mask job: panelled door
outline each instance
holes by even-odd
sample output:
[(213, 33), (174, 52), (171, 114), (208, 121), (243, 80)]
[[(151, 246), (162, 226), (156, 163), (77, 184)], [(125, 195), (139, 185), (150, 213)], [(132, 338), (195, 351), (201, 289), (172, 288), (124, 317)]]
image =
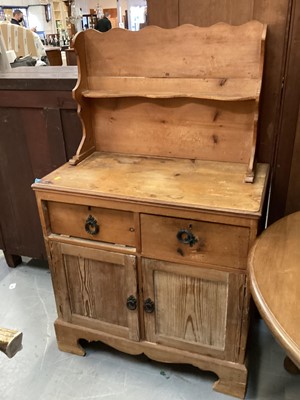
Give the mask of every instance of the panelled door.
[(138, 341), (139, 337), (138, 312), (136, 303), (137, 295), (136, 256), (94, 248), (77, 245), (67, 244), (50, 240), (52, 259), (51, 265), (53, 282), (59, 316), (65, 321), (82, 326), (100, 330), (110, 334)]
[(243, 309), (245, 305), (245, 274), (232, 272), (221, 271), (143, 258), (142, 262), (144, 298), (144, 315), (146, 340), (172, 347), (232, 361), (236, 361), (238, 357), (241, 332), (241, 325)]

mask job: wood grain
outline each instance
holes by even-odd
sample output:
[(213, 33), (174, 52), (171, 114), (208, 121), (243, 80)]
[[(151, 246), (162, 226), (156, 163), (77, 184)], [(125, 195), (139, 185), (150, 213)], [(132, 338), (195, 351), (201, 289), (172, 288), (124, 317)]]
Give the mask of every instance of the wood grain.
[[(252, 149), (252, 138), (255, 126), (253, 116), (256, 111), (257, 105), (255, 101), (229, 102), (180, 99), (176, 97), (171, 103), (169, 99), (152, 99), (122, 98), (118, 99), (94, 100), (91, 105), (93, 112), (90, 118), (96, 137), (96, 150), (101, 151), (128, 154), (141, 154), (166, 157), (175, 157), (208, 160), (238, 162), (245, 164), (245, 173)], [(172, 146), (169, 145), (172, 139)]]
[[(249, 315), (249, 292), (247, 288), (246, 259), (249, 247), (255, 237), (262, 212), (269, 166), (259, 163), (253, 174), (259, 94), (261, 81), (265, 27), (256, 20), (241, 27), (219, 24), (206, 29), (188, 25), (172, 30), (149, 27), (139, 32), (112, 30), (106, 35), (89, 30), (76, 36), (75, 49), (78, 54), (79, 78), (73, 93), (83, 126), (82, 141), (72, 162), (55, 170), (33, 186), (36, 191), (52, 272), (59, 318), (55, 324), (59, 349), (83, 355), (84, 351), (78, 343), (78, 339), (100, 340), (130, 354), (145, 354), (159, 361), (188, 363), (218, 373), (219, 379), (214, 386), (215, 390), (241, 397), (245, 394), (247, 375), (245, 360)], [(90, 212), (100, 223), (100, 230), (90, 237), (83, 232), (85, 217)], [(189, 236), (192, 230), (192, 241), (183, 244), (182, 234)], [(136, 58), (129, 57), (129, 49), (135, 47)]]
[(265, 191), (266, 179), (268, 172), (268, 166), (264, 164), (257, 164), (256, 178), (253, 184), (245, 184), (243, 180), (245, 171), (244, 164), (219, 162), (212, 162), (197, 160), (163, 159), (157, 158), (121, 156), (116, 154), (95, 153), (75, 167), (66, 164), (47, 176), (39, 183), (33, 185), (34, 189), (46, 189), (50, 191), (75, 193), (96, 194), (104, 198), (110, 198), (129, 199), (146, 203), (155, 204), (161, 203), (171, 205), (180, 205), (184, 207), (199, 207), (199, 201), (203, 210), (219, 210), (243, 214), (260, 215), (262, 208), (262, 197)]
[(229, 101), (233, 101), (258, 100), (260, 92), (261, 83), (260, 79), (250, 78), (204, 78), (200, 79), (190, 78), (183, 78), (179, 80), (175, 78), (157, 78), (135, 77), (110, 77), (100, 78), (95, 76), (89, 79), (90, 90), (83, 91), (82, 96), (88, 98), (131, 97), (160, 98), (185, 97)]
[[(151, 26), (137, 32), (114, 29), (103, 35), (99, 32), (90, 30), (77, 34), (74, 43), (74, 48), (78, 56), (79, 75), (77, 84), (73, 91), (74, 98), (78, 103), (78, 113), (83, 123), (83, 137), (76, 154), (71, 163), (76, 164), (94, 151), (103, 151), (128, 153), (131, 146), (131, 154), (145, 154), (157, 156), (171, 156), (189, 158), (242, 162), (246, 163), (245, 182), (253, 182), (259, 95), (261, 88), (266, 30), (266, 26), (257, 21), (252, 21), (240, 26), (235, 26), (219, 23), (207, 28), (185, 25), (172, 29), (163, 29)], [(173, 151), (168, 152), (170, 135), (181, 150), (172, 145)], [(136, 57), (128, 57), (131, 48), (135, 49)], [(207, 100), (202, 103), (194, 99)], [(233, 44), (236, 52), (231, 52)], [(156, 144), (156, 148), (152, 150), (152, 144)]]
[(22, 332), (5, 328), (0, 328), (0, 351), (7, 355), (7, 357), (12, 358), (16, 353), (22, 349), (22, 339), (23, 335)]
[[(85, 247), (82, 241), (81, 246), (50, 241), (52, 249), (55, 253), (55, 257), (52, 263), (52, 269), (54, 276), (58, 307), (63, 318), (70, 321), (104, 331), (108, 333), (135, 340), (139, 338), (138, 318), (137, 311), (127, 310), (126, 305), (127, 298), (132, 295), (137, 297), (136, 256)], [(68, 293), (68, 302), (64, 301), (66, 293)]]
[[(81, 206), (70, 204), (54, 202), (48, 202), (47, 204), (49, 216), (50, 228), (52, 233), (66, 235), (74, 237), (89, 239), (95, 241), (101, 241), (121, 244), (135, 247), (135, 229), (133, 213), (93, 207), (89, 206)], [(96, 234), (91, 234), (86, 231), (85, 226), (87, 220), (90, 215), (96, 220), (96, 222), (99, 227), (99, 232)]]
[[(144, 314), (146, 338), (150, 341), (185, 350), (217, 357), (221, 359), (236, 361), (236, 349), (239, 345), (239, 341), (234, 341), (240, 331), (240, 322), (243, 309), (243, 297), (239, 294), (244, 284), (244, 274), (233, 274), (216, 270), (209, 270), (202, 268), (195, 268), (177, 263), (171, 263), (143, 258), (143, 275), (144, 299), (150, 297), (155, 302), (155, 314)], [(235, 298), (235, 303), (228, 300)]]
[(170, 28), (170, 17), (172, 22), (172, 27), (188, 23), (203, 27), (212, 25), (220, 21), (236, 25), (242, 24), (253, 19), (258, 20), (268, 25), (268, 32), (266, 42), (265, 60), (263, 84), (260, 102), (260, 118), (258, 122), (258, 135), (257, 158), (259, 162), (271, 162), (274, 166), (274, 171), (269, 216), (270, 224), (283, 216), (299, 209), (300, 188), (296, 181), (300, 164), (298, 146), (294, 149), (295, 140), (299, 142), (299, 128), (297, 131), (297, 124), (299, 108), (299, 59), (300, 55), (299, 46), (300, 31), (299, 27), (300, 5), (299, 1), (289, 0), (229, 0), (225, 2), (221, 0), (204, 0), (200, 2), (196, 0), (183, 0), (158, 4), (158, 0), (148, 0), (148, 17), (151, 24), (166, 28)]
[(99, 340), (121, 351), (131, 354), (145, 354), (150, 358), (162, 362), (184, 364), (190, 364), (205, 371), (213, 371), (217, 374), (219, 378), (214, 384), (214, 390), (224, 393), (243, 399), (245, 395), (247, 380), (247, 370), (245, 365), (234, 363), (230, 361), (218, 359), (208, 356), (194, 353), (189, 351), (177, 350), (165, 345), (144, 341), (137, 343), (124, 338), (117, 338), (97, 330), (89, 328), (84, 328), (79, 325), (72, 325), (62, 320), (58, 319), (55, 323), (55, 328), (60, 350), (84, 356), (85, 352), (78, 342), (80, 338), (84, 337), (89, 341)]
[[(141, 214), (141, 221), (142, 247), (142, 254), (146, 256), (186, 263), (205, 264), (220, 266), (226, 266), (230, 268), (246, 269), (249, 238), (249, 230), (244, 228), (229, 226), (222, 224), (213, 224), (200, 221), (170, 218)], [(195, 245), (181, 244), (177, 238), (177, 234), (181, 228), (191, 232), (195, 237), (196, 241)]]
[[(152, 26), (147, 27), (138, 32), (126, 31), (118, 28), (110, 31), (105, 35), (93, 30), (77, 34), (74, 43), (75, 52), (79, 53), (79, 47), (84, 45), (86, 49), (91, 49), (87, 53), (86, 60), (79, 58), (79, 69), (83, 61), (87, 74), (89, 88), (91, 83), (90, 78), (97, 76), (152, 77), (159, 77), (170, 78), (174, 77), (189, 78), (245, 78), (250, 79), (259, 78), (261, 74), (261, 51), (262, 39), (265, 34), (265, 26), (257, 21), (253, 21), (240, 26), (232, 26), (221, 23), (211, 26), (210, 29), (187, 25), (167, 30)], [(129, 56), (133, 47), (135, 51), (135, 57)], [(80, 36), (84, 38), (84, 43), (78, 43)], [(233, 42), (235, 49), (232, 53)], [(110, 46), (113, 41), (115, 46)]]
[(250, 279), (252, 287), (252, 293), (262, 315), (275, 337), (287, 352), (299, 368), (300, 366), (300, 334), (299, 330), (300, 322), (300, 308), (299, 304), (300, 282), (299, 261), (300, 263), (300, 211), (286, 217), (278, 221), (265, 230), (255, 243), (251, 251), (249, 258), (249, 265)]

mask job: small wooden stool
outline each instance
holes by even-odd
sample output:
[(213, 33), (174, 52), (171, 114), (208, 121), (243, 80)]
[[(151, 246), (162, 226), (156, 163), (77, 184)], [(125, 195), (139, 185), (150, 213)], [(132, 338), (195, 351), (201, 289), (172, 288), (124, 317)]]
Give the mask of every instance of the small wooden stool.
[(21, 332), (0, 327), (0, 351), (7, 355), (11, 359), (18, 351), (22, 349), (22, 339), (23, 335), (22, 332)]

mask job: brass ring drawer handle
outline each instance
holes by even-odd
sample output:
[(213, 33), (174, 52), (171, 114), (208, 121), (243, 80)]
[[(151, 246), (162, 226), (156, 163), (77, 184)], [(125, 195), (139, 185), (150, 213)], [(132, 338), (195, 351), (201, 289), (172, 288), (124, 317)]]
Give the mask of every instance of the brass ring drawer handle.
[(100, 228), (98, 224), (97, 225), (97, 220), (91, 215), (90, 214), (86, 220), (85, 225), (85, 230), (88, 234), (93, 235), (95, 235), (99, 233)]
[(198, 241), (196, 237), (194, 236), (192, 232), (186, 229), (180, 229), (177, 234), (177, 238), (179, 242), (185, 244), (189, 244), (191, 248), (197, 241)]

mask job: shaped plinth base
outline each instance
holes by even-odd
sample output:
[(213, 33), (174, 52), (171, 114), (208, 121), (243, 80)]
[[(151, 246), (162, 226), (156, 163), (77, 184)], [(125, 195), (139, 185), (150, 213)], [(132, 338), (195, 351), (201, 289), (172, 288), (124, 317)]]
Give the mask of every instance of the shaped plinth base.
[(245, 395), (247, 384), (247, 369), (244, 364), (239, 364), (181, 350), (154, 343), (143, 341), (138, 342), (122, 337), (117, 337), (107, 333), (65, 322), (58, 319), (55, 323), (55, 328), (59, 350), (83, 356), (86, 352), (79, 343), (79, 339), (84, 339), (89, 342), (96, 341), (102, 342), (116, 349), (125, 353), (135, 355), (144, 354), (151, 359), (160, 362), (173, 363), (190, 364), (202, 370), (214, 372), (219, 378), (214, 384), (213, 389), (219, 392), (243, 399)]

